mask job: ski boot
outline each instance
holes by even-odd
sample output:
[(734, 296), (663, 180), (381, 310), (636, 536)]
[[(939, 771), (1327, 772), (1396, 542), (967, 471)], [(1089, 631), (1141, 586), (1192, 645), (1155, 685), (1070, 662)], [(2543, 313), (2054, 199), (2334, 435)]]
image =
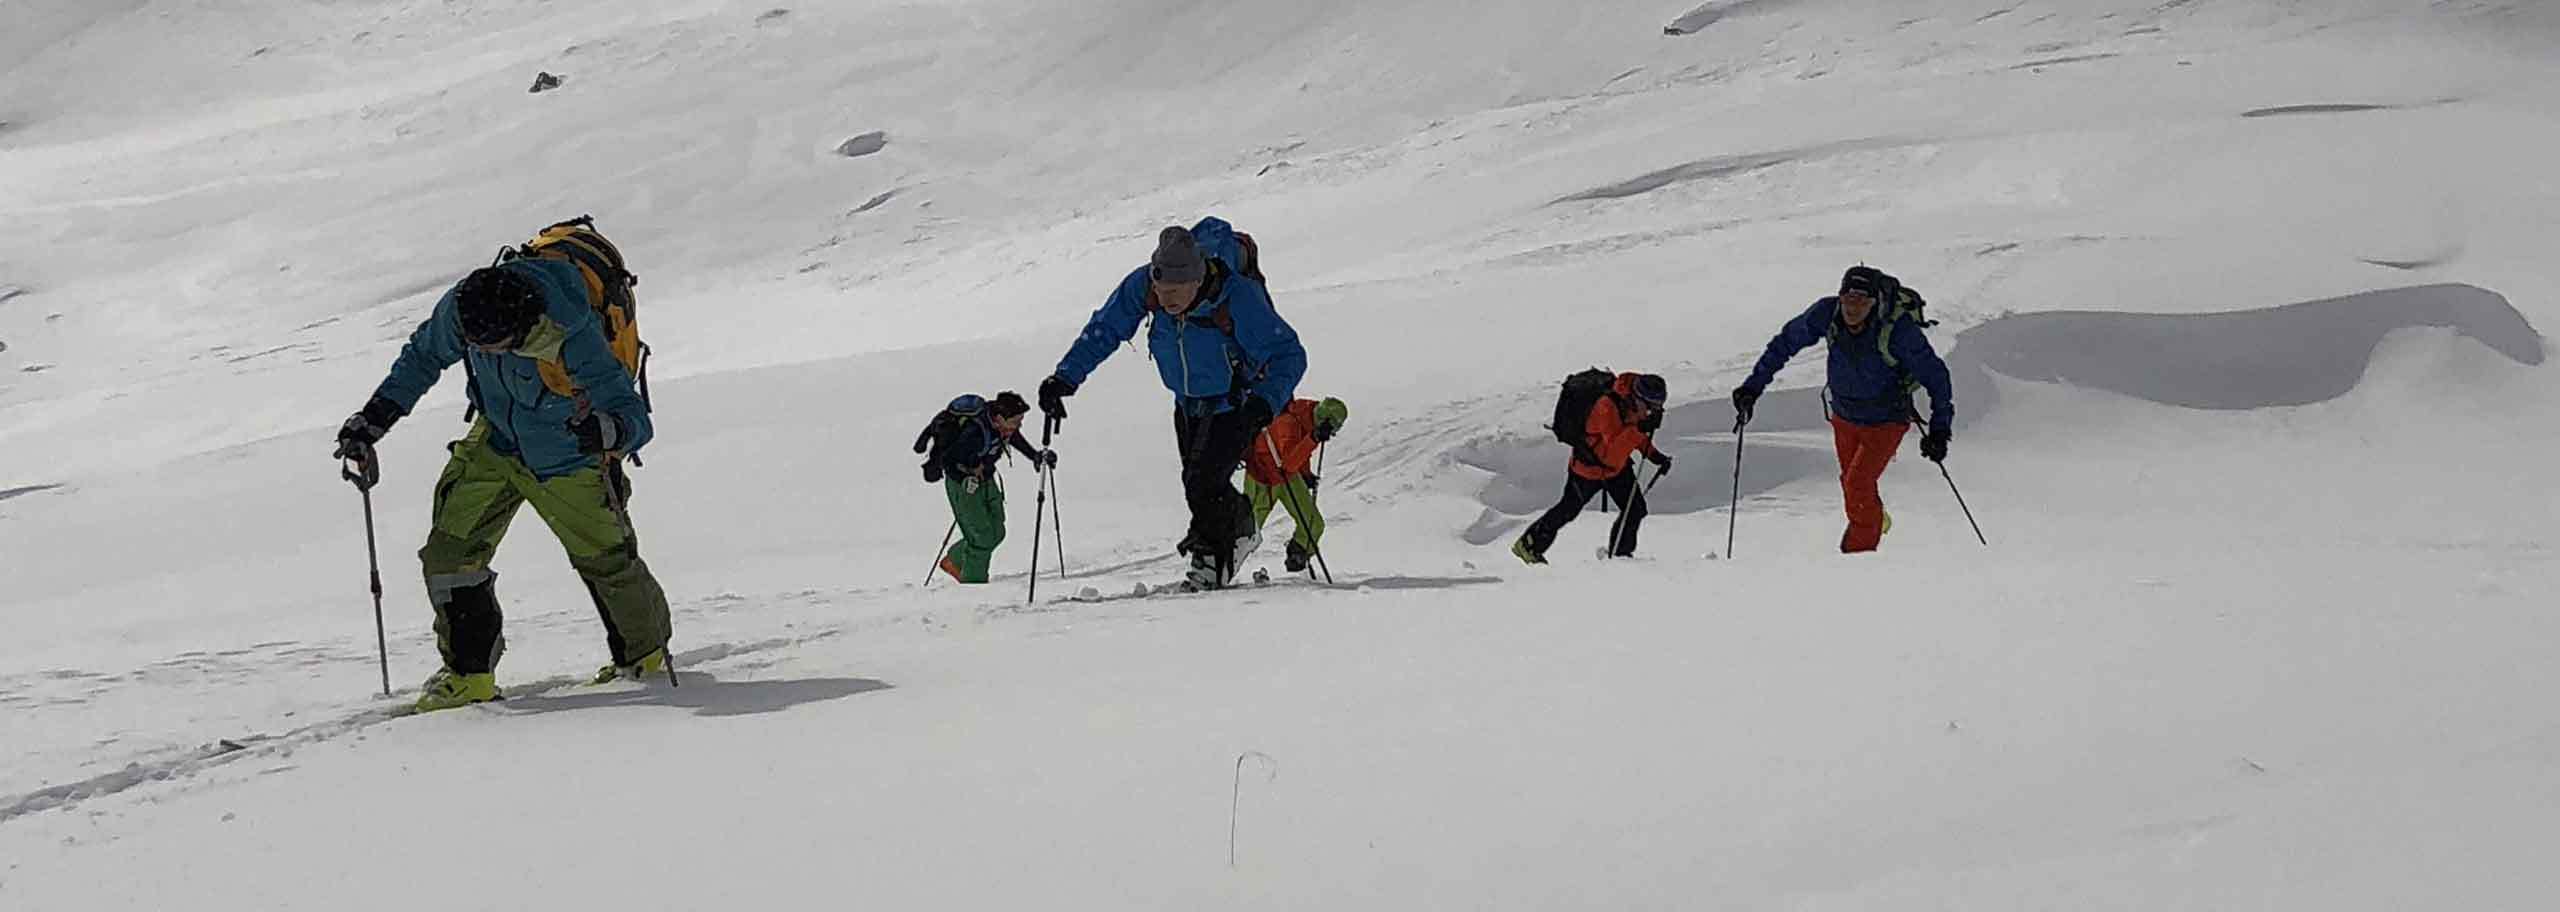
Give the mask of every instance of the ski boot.
[(936, 565), (938, 569), (943, 572), (956, 582), (966, 583), (962, 576), (962, 571), (955, 558), (947, 555)]
[(1191, 556), (1190, 564), (1182, 585), (1185, 590), (1195, 592), (1212, 590), (1222, 587), (1223, 576), (1214, 556), (1203, 551), (1195, 551)]
[(1309, 568), (1311, 553), (1294, 538), (1288, 542), (1284, 564), (1285, 569), (1292, 574), (1306, 572)]
[(665, 672), (667, 656), (666, 648), (662, 647), (628, 665), (609, 665), (601, 667), (591, 683), (600, 685), (620, 680), (642, 681)]
[(422, 684), (421, 693), (413, 705), (414, 712), (424, 713), (503, 699), (492, 674), (487, 672), (467, 674), (457, 673), (449, 669), (441, 669)]
[(1542, 565), (1548, 563), (1542, 553), (1531, 548), (1528, 537), (1524, 535), (1516, 539), (1511, 549), (1512, 553), (1525, 564), (1532, 565)]

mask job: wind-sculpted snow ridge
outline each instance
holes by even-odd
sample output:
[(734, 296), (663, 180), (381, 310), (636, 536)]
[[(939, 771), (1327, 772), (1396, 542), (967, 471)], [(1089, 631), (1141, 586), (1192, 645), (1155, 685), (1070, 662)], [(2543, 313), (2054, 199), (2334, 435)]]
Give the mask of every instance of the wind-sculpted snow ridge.
[(1665, 26), (1662, 34), (1675, 36), (1694, 34), (1720, 21), (1739, 15), (1767, 11), (1785, 5), (1793, 0), (1714, 0), (1694, 8)]
[[(2545, 360), (2546, 340), (2501, 294), (2467, 284), (2435, 284), (2373, 291), (2258, 310), (2197, 314), (2055, 311), (2003, 316), (1958, 333), (1947, 359), (1955, 383), (1959, 426), (1978, 421), (1998, 406), (1989, 372), (2025, 381), (2063, 383), (2185, 408), (2239, 410), (2309, 405), (2346, 395), (2362, 379), (2376, 346), (2392, 331), (2425, 327), (2448, 328), (2521, 365), (2539, 365)], [(1679, 464), (1648, 497), (1655, 514), (1689, 513), (1725, 506), (1733, 496), (1733, 408), (1720, 396), (1669, 408), (1657, 441)], [(1542, 435), (1470, 442), (1454, 458), (1492, 475), (1478, 496), (1487, 509), (1461, 536), (1477, 546), (1498, 541), (1552, 503), (1560, 483), (1564, 448)], [(1837, 472), (1828, 449), (1773, 442), (1752, 447), (1744, 461), (1739, 494), (1749, 498), (1794, 481)], [(1752, 436), (1820, 430), (1825, 420), (1818, 388), (1770, 390), (1757, 407)], [(1797, 359), (1822, 357), (1814, 348)]]
[[(2260, 310), (2201, 314), (2157, 314), (2056, 311), (2008, 316), (1962, 332), (1951, 364), (1960, 374), (1977, 366), (2020, 380), (2066, 383), (2189, 408), (2232, 410), (2307, 405), (2349, 393), (2363, 376), (2374, 348), (2392, 331), (2423, 327), (2447, 327), (2518, 363), (2537, 366), (2545, 360), (2544, 337), (2500, 294), (2468, 284), (2438, 284), (2375, 291)], [(1958, 402), (1984, 400), (1960, 385)]]

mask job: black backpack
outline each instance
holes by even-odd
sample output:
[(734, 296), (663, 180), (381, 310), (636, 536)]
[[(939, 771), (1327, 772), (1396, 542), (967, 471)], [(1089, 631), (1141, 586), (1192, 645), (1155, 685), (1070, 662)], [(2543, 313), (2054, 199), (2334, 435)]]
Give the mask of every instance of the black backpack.
[(1590, 412), (1601, 399), (1611, 394), (1616, 375), (1612, 372), (1595, 367), (1571, 374), (1562, 383), (1550, 428), (1557, 440), (1573, 448), (1574, 455), (1596, 465), (1599, 461), (1596, 454), (1591, 453), (1585, 433)]
[(954, 399), (931, 419), (918, 436), (913, 446), (914, 453), (927, 456), (920, 469), (925, 483), (937, 483), (943, 480), (942, 465), (948, 449), (960, 429), (969, 423), (980, 419), (986, 411), (986, 402), (981, 396), (965, 394)]

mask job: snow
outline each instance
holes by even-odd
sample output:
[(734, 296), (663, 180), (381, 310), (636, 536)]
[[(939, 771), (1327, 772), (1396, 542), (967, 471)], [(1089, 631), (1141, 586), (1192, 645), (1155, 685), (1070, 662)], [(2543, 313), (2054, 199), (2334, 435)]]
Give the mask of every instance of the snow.
[[(17, 0), (0, 35), (0, 655), (0, 908), (786, 907), (1363, 908), (2527, 909), (2548, 906), (2560, 675), (2550, 342), (2560, 190), (2560, 8), (2534, 3), (1831, 2), (1186, 4), (1155, 0), (760, 3), (690, 0), (286, 3)], [(603, 658), (592, 607), (539, 524), (524, 524), (498, 557), (509, 620), (505, 704), (401, 719), (379, 695), (358, 502), (325, 461), (329, 440), (438, 291), (505, 242), (587, 212), (635, 258), (661, 431), (632, 501), (645, 552), (675, 600), (681, 688), (577, 685)], [(1072, 402), (1057, 487), (1068, 568), (1023, 602), (1032, 474), (1012, 468), (1014, 529), (991, 587), (918, 586), (947, 515), (905, 445), (950, 394), (1031, 389), (1160, 225), (1219, 213), (1260, 239), (1275, 296), (1312, 350), (1307, 392), (1352, 403), (1323, 483), (1335, 585), (1120, 598), (1173, 577), (1182, 512), (1163, 394), (1138, 350), (1122, 350)], [(1923, 289), (1960, 380), (1952, 473), (1991, 541), (1979, 546), (1937, 470), (1908, 446), (1882, 483), (1897, 524), (1879, 554), (1844, 559), (1815, 351), (1782, 373), (1747, 441), (1732, 554), (1730, 391), (1774, 329), (1861, 260)], [(1541, 440), (1555, 382), (1592, 363), (1668, 375), (1674, 456), (1637, 562), (1590, 561), (1608, 523), (1591, 512), (1532, 570), (1503, 550), (1561, 483), (1561, 447)], [(436, 664), (411, 556), (460, 400), (450, 382), (392, 433), (377, 501), (394, 685), (406, 695)]]

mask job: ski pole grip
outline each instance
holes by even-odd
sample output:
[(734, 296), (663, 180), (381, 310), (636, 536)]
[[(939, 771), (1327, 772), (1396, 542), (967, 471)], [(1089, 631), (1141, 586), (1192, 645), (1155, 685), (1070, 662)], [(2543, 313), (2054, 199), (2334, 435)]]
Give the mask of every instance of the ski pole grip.
[(341, 456), (342, 478), (353, 484), (361, 491), (369, 492), (380, 480), (380, 471), (377, 457), (372, 445), (363, 445), (359, 450)]

